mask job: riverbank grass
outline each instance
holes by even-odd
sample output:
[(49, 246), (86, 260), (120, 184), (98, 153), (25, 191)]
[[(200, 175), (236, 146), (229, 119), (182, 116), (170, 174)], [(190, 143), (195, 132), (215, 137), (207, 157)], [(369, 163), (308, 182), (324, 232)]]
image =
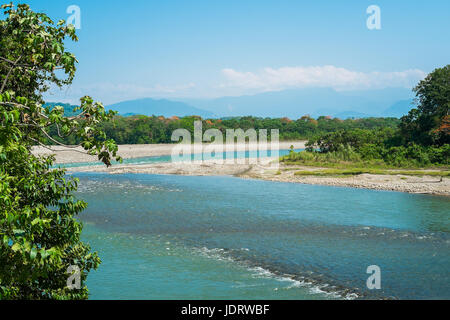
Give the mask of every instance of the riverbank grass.
[[(394, 166), (386, 163), (381, 159), (363, 160), (357, 155), (346, 154), (342, 155), (337, 153), (325, 153), (309, 152), (294, 153), (280, 158), (280, 162), (287, 166), (281, 170), (288, 171), (295, 171), (294, 175), (299, 176), (352, 176), (364, 174), (385, 175), (425, 176), (431, 176), (450, 177), (450, 172), (449, 167), (445, 165), (432, 165), (424, 167), (419, 166), (413, 161), (401, 166)], [(311, 167), (311, 170), (304, 170), (304, 168), (298, 168), (299, 166), (306, 167)]]

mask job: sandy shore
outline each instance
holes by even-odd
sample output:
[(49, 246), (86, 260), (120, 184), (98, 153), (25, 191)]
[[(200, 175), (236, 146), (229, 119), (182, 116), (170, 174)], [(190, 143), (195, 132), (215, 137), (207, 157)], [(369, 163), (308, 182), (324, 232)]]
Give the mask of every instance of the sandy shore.
[[(115, 165), (109, 168), (105, 166), (91, 166), (74, 168), (69, 171), (84, 172), (105, 172), (113, 174), (130, 173), (165, 174), (188, 175), (204, 176), (208, 175), (231, 175), (246, 178), (295, 183), (312, 184), (396, 191), (425, 194), (432, 194), (450, 196), (450, 179), (444, 177), (440, 182), (440, 177), (432, 176), (411, 176), (399, 174), (393, 175), (382, 175), (364, 174), (346, 177), (326, 176), (295, 176), (295, 171), (315, 170), (319, 168), (284, 165), (276, 163), (275, 158), (266, 158), (264, 159), (241, 159), (220, 161), (214, 160), (182, 162), (170, 162), (146, 164), (127, 164)], [(119, 145), (119, 154), (124, 158), (137, 158), (151, 156), (171, 155), (173, 145), (162, 144), (158, 145)], [(59, 148), (55, 153), (41, 147), (34, 150), (34, 154), (56, 154), (57, 163), (88, 162), (97, 160), (91, 156), (74, 151), (63, 151)], [(304, 148), (304, 141), (295, 142), (280, 142), (280, 149), (287, 149), (292, 145), (296, 148)], [(249, 145), (248, 150), (257, 150), (257, 145)], [(240, 151), (245, 149), (245, 145), (239, 145), (236, 149)]]

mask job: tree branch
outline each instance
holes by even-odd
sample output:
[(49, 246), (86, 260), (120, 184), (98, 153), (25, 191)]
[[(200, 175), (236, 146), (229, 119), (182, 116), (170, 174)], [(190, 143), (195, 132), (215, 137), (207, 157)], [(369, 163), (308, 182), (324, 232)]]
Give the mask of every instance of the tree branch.
[(12, 71), (13, 71), (17, 64), (20, 60), (22, 58), (22, 54), (13, 64), (13, 66), (11, 66), (5, 79), (4, 80), (2, 85), (0, 89), (0, 94), (2, 93), (5, 87), (9, 77)]

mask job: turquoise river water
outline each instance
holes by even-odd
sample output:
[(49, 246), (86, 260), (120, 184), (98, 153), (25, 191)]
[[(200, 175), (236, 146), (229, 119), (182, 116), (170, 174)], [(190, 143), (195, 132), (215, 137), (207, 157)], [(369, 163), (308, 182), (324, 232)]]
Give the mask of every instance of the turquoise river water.
[[(203, 177), (133, 174), (112, 175), (97, 173), (74, 173), (80, 180), (77, 196), (87, 201), (90, 207), (79, 217), (84, 223), (83, 240), (89, 243), (99, 254), (103, 262), (98, 270), (90, 273), (88, 283), (92, 299), (330, 299), (353, 298), (373, 299), (384, 298), (415, 299), (450, 298), (450, 200), (446, 197), (335, 187), (251, 180), (229, 177)], [(372, 264), (381, 268), (381, 290), (369, 290), (366, 285), (367, 269)]]

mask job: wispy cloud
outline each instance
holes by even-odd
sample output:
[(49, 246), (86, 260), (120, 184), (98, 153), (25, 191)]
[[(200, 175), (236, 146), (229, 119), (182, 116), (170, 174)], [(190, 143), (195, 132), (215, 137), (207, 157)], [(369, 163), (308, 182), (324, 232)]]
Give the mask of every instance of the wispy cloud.
[(360, 72), (337, 67), (330, 65), (324, 66), (292, 67), (284, 67), (276, 69), (272, 68), (265, 68), (257, 72), (245, 72), (237, 71), (231, 68), (223, 69), (222, 73), (226, 80), (219, 87), (231, 89), (232, 88), (238, 89), (257, 91), (276, 91), (291, 88), (314, 87), (330, 87), (340, 91), (362, 89), (377, 89), (389, 87), (405, 87), (410, 88), (426, 76), (426, 73), (417, 69), (413, 69), (397, 72)]

